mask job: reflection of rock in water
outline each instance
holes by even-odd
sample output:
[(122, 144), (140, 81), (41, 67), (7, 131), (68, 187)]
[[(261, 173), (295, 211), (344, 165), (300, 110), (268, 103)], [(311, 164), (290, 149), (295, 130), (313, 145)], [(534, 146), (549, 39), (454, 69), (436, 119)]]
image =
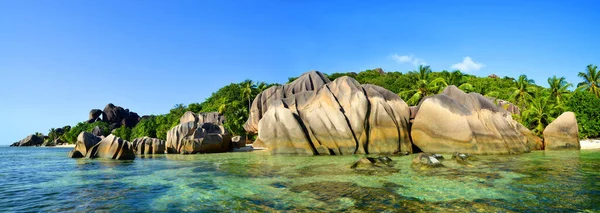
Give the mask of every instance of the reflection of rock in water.
[[(420, 200), (412, 197), (408, 197), (395, 193), (395, 190), (403, 186), (391, 183), (386, 183), (383, 188), (363, 187), (353, 183), (347, 182), (333, 182), (325, 181), (292, 186), (289, 191), (297, 193), (309, 192), (315, 196), (315, 199), (325, 204), (315, 211), (358, 211), (373, 212), (386, 211), (413, 212), (417, 211), (458, 212), (507, 212), (507, 210), (502, 208), (489, 205), (489, 203), (502, 203), (503, 201), (488, 199), (480, 199), (476, 201), (457, 200), (446, 202), (429, 202)], [(340, 203), (349, 198), (354, 205), (350, 207), (345, 207)]]

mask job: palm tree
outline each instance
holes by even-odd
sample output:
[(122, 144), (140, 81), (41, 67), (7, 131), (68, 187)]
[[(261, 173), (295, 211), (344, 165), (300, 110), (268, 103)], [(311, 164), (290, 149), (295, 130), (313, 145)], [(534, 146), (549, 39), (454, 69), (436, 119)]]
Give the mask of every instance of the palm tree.
[(550, 90), (551, 96), (555, 98), (557, 104), (561, 105), (561, 100), (563, 96), (564, 95), (569, 93), (568, 88), (572, 86), (572, 84), (566, 82), (566, 81), (565, 77), (563, 77), (557, 78), (556, 76), (552, 76), (554, 77), (548, 78), (548, 83), (550, 87)]
[(596, 95), (596, 97), (600, 97), (600, 73), (597, 68), (597, 66), (591, 64), (586, 67), (586, 72), (580, 72), (579, 71), (578, 76), (584, 79), (584, 81), (579, 83), (578, 85), (578, 89), (588, 90), (589, 91)]
[(528, 128), (533, 128), (533, 132), (539, 135), (541, 135), (545, 127), (552, 122), (556, 118), (554, 117), (560, 109), (549, 100), (550, 96), (541, 95), (535, 98), (531, 98), (527, 108), (523, 111), (522, 116), (523, 121), (527, 124), (529, 124)]
[(532, 98), (535, 91), (535, 87), (533, 87), (534, 81), (530, 79), (528, 79), (526, 75), (520, 75), (518, 79), (516, 80), (515, 81), (515, 86), (514, 86), (509, 89), (513, 91), (510, 96), (509, 101), (510, 101), (518, 105), (519, 107), (524, 108), (527, 100)]
[(217, 110), (219, 114), (223, 114), (226, 110), (228, 106), (229, 102), (229, 100), (225, 97), (221, 97), (219, 100), (219, 105)]
[(252, 95), (252, 91), (256, 88), (256, 86), (252, 80), (245, 80), (243, 83), (242, 94), (242, 98), (247, 98), (248, 102), (248, 112), (250, 109), (252, 104), (250, 99)]
[(413, 89), (406, 91), (401, 92), (399, 95), (406, 99), (408, 104), (413, 105), (418, 104), (421, 99), (427, 96), (439, 93), (448, 85), (445, 80), (445, 79), (440, 77), (432, 80), (430, 75), (432, 71), (429, 66), (420, 65), (418, 69), (417, 76), (417, 82), (414, 83)]

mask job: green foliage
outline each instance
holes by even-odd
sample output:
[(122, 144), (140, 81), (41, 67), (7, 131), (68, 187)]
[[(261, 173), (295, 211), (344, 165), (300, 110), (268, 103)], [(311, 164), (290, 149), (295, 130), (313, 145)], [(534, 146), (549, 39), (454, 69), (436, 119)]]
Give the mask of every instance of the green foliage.
[(97, 121), (93, 123), (82, 122), (78, 123), (75, 127), (70, 128), (70, 130), (63, 135), (61, 136), (61, 140), (65, 141), (69, 143), (75, 143), (79, 134), (84, 131), (89, 132), (90, 132), (97, 126), (103, 131), (102, 134), (106, 137), (109, 133), (110, 135), (108, 123), (101, 121)]
[(132, 129), (128, 128), (124, 126), (122, 126), (118, 128), (114, 130), (113, 130), (112, 134), (123, 139), (123, 140), (130, 141), (131, 139)]
[(574, 92), (570, 98), (566, 103), (567, 107), (569, 111), (573, 111), (576, 115), (578, 123), (579, 130), (579, 134), (581, 138), (592, 138), (600, 136), (600, 99), (595, 96), (592, 92), (585, 90), (587, 91), (578, 91)]
[(579, 71), (578, 76), (582, 78), (584, 81), (579, 83), (578, 85), (578, 89), (581, 90), (586, 90), (590, 92), (596, 96), (597, 98), (600, 97), (600, 72), (597, 68), (597, 66), (591, 64), (586, 67), (586, 68), (585, 72), (580, 72)]

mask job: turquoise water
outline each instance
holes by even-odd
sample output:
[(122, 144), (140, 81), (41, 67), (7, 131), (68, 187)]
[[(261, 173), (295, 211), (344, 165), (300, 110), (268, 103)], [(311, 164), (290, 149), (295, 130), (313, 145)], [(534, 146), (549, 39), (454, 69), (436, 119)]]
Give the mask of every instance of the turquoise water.
[(395, 168), (383, 170), (352, 170), (349, 166), (361, 156), (273, 156), (265, 152), (184, 155), (156, 155), (129, 161), (74, 159), (67, 158), (68, 148), (0, 147), (0, 211), (5, 212), (61, 212), (102, 211), (106, 212), (199, 211), (235, 211), (239, 212), (256, 211), (335, 211), (370, 212), (374, 211), (403, 212), (435, 211), (442, 212), (600, 212), (600, 151), (533, 152), (528, 154), (508, 156), (481, 156), (469, 165), (458, 164), (447, 155), (443, 162), (446, 167), (427, 170), (413, 170), (410, 165), (413, 156), (394, 156)]

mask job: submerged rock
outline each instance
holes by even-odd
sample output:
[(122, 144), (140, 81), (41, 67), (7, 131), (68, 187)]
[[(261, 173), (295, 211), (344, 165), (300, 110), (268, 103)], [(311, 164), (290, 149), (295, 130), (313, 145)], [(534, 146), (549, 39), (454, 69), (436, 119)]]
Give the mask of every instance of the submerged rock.
[(578, 126), (576, 118), (574, 112), (566, 112), (562, 114), (546, 127), (543, 132), (544, 140), (544, 146), (546, 150), (559, 150), (568, 149), (579, 150), (581, 146), (580, 145), (578, 131)]
[(474, 161), (478, 160), (478, 158), (474, 156), (468, 154), (460, 153), (457, 152), (453, 154), (452, 159), (456, 160), (457, 163), (465, 165), (470, 165), (470, 161)]
[(416, 155), (412, 162), (411, 167), (415, 169), (427, 169), (439, 167), (443, 167), (444, 166), (434, 155), (430, 155), (426, 153), (418, 153), (420, 154)]
[(172, 128), (167, 134), (166, 149), (167, 153), (193, 154), (198, 153), (208, 153), (225, 152), (232, 149), (231, 138), (230, 134), (225, 129), (222, 125), (224, 121), (223, 116), (216, 113), (204, 113), (197, 115), (191, 112), (186, 112), (180, 120), (180, 124)]
[(410, 111), (407, 104), (397, 95), (381, 87), (373, 85), (361, 85), (354, 79), (347, 77), (340, 77), (334, 81), (323, 85), (314, 91), (307, 91), (293, 94), (285, 98), (273, 101), (269, 106), (269, 110), (264, 113), (258, 125), (258, 140), (262, 141), (273, 153), (323, 155), (376, 154), (413, 153), (408, 133), (408, 124), (410, 116)]
[(381, 156), (383, 157), (365, 157), (361, 158), (352, 165), (351, 164), (350, 168), (353, 169), (358, 172), (370, 174), (374, 174), (379, 172), (390, 173), (397, 172), (398, 170), (394, 168), (393, 162), (392, 159), (386, 156)]
[(529, 152), (528, 139), (518, 129), (518, 123), (512, 119), (511, 114), (485, 97), (477, 93), (466, 93), (453, 86), (448, 86), (442, 93), (424, 99), (419, 105), (418, 113), (415, 118), (411, 129), (412, 143), (425, 152), (442, 153), (451, 153), (456, 152), (472, 154), (508, 154)]

